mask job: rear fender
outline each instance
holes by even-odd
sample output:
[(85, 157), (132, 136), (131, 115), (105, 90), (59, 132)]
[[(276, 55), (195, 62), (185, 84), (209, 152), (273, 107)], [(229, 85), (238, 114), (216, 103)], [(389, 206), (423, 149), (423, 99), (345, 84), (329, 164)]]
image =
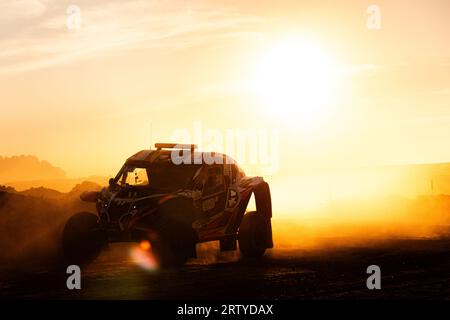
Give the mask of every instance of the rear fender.
[(266, 248), (273, 248), (273, 242), (271, 221), (272, 215), (272, 207), (270, 189), (268, 183), (264, 182), (256, 187), (254, 191), (256, 206), (258, 214), (264, 215), (266, 224), (266, 236), (267, 234), (266, 243)]
[(273, 248), (272, 229), (271, 223), (272, 213), (272, 207), (271, 198), (269, 184), (260, 178), (253, 186), (254, 180), (247, 189), (242, 192), (243, 195), (242, 200), (237, 213), (235, 221), (231, 223), (227, 232), (228, 234), (232, 233), (236, 233), (241, 223), (250, 199), (252, 194), (254, 194), (256, 205), (256, 209), (257, 213), (262, 215), (265, 217), (266, 225), (266, 232), (267, 236), (266, 243), (267, 248)]

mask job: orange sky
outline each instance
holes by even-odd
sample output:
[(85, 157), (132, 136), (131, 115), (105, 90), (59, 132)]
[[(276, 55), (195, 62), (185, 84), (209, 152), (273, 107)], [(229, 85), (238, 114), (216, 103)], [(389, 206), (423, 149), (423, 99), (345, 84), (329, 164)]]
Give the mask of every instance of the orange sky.
[[(187, 0), (119, 1), (59, 1), (17, 0), (0, 2), (0, 155), (34, 154), (64, 169), (70, 176), (113, 175), (128, 155), (149, 146), (151, 128), (153, 142), (170, 140), (175, 130), (184, 128), (192, 132), (195, 123), (221, 131), (245, 128), (275, 130), (279, 135), (279, 176), (291, 174), (293, 169), (316, 167), (450, 161), (450, 1), (376, 1), (381, 10), (381, 30), (369, 30), (366, 25), (368, 7), (374, 1), (334, 1), (319, 5), (314, 1), (191, 1)], [(335, 92), (319, 114), (312, 106), (329, 90), (317, 84), (307, 100), (299, 100), (299, 105), (288, 107), (280, 95), (280, 105), (264, 105), (252, 89), (258, 69), (263, 73), (270, 69), (267, 65), (261, 67), (260, 62), (281, 43), (305, 39), (332, 61), (340, 73), (334, 80)], [(78, 5), (81, 11), (81, 27), (70, 31), (66, 26), (68, 4)], [(270, 83), (287, 83), (292, 75), (281, 73)], [(304, 66), (320, 66), (324, 60), (302, 63), (299, 70)], [(275, 58), (290, 66), (292, 61), (279, 54)], [(311, 79), (313, 71), (308, 68), (302, 79)], [(330, 79), (326, 75), (317, 79), (318, 84)], [(311, 116), (305, 121), (304, 112), (311, 111)]]

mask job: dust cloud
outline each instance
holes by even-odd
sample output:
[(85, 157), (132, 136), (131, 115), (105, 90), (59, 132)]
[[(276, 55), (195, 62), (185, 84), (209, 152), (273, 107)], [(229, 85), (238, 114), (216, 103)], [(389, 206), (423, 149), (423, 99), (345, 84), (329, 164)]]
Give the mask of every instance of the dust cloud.
[(64, 193), (55, 193), (48, 190), (34, 190), (33, 196), (21, 193), (13, 192), (9, 188), (9, 192), (0, 190), (0, 267), (13, 267), (18, 271), (35, 270), (55, 265), (62, 259), (61, 246), (61, 237), (64, 224), (73, 213), (79, 211), (91, 211), (95, 209), (92, 204), (84, 203), (79, 199), (79, 192)]
[(444, 238), (450, 236), (450, 196), (444, 195), (436, 196), (420, 196), (412, 199), (395, 197), (389, 198), (359, 199), (334, 201), (325, 206), (314, 209), (309, 208), (299, 212), (298, 217), (291, 213), (277, 215), (275, 211), (272, 219), (274, 239), (277, 248), (297, 248), (310, 249), (320, 247), (348, 246), (374, 244), (388, 239), (409, 238)]
[[(310, 250), (349, 246), (374, 245), (389, 239), (408, 238), (448, 238), (450, 233), (450, 196), (443, 194), (430, 194), (426, 195), (389, 193), (360, 194), (352, 197), (336, 197), (311, 205), (300, 196), (296, 197), (294, 193), (302, 193), (303, 189), (275, 183), (271, 184), (273, 196), (273, 221), (274, 253), (280, 250)], [(17, 270), (34, 270), (51, 266), (62, 260), (61, 245), (61, 235), (65, 221), (76, 211), (95, 211), (93, 204), (85, 203), (79, 199), (79, 194), (86, 189), (99, 188), (98, 184), (89, 184), (75, 188), (70, 193), (62, 193), (52, 190), (39, 188), (21, 192), (8, 188), (0, 192), (0, 268), (11, 265)], [(208, 264), (239, 259), (239, 252), (220, 252), (217, 242), (197, 245), (198, 258), (195, 264)]]

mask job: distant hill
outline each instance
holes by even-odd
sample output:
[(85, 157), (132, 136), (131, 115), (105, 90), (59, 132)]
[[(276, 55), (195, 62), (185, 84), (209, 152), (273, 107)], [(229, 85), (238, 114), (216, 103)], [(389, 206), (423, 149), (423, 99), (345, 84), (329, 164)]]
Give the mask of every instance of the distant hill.
[(64, 201), (72, 199), (78, 199), (81, 194), (86, 191), (101, 191), (102, 186), (96, 183), (89, 181), (84, 181), (78, 184), (77, 184), (68, 192), (61, 192), (50, 188), (42, 187), (34, 187), (21, 191), (17, 191), (14, 187), (0, 185), (0, 192), (3, 191), (12, 194), (14, 194), (36, 198), (50, 200), (59, 200)]
[(102, 187), (102, 186), (96, 183), (89, 181), (83, 181), (83, 182), (76, 185), (68, 194), (70, 196), (78, 196), (82, 193), (86, 191), (100, 191)]
[(20, 194), (29, 196), (37, 198), (53, 199), (57, 199), (62, 197), (63, 193), (60, 192), (52, 189), (41, 187), (37, 187), (39, 188), (31, 188), (20, 192)]
[(89, 181), (101, 186), (106, 186), (108, 183), (108, 177), (94, 176), (75, 178), (68, 178), (63, 170), (44, 160), (40, 160), (36, 156), (28, 155), (21, 155), (17, 156), (5, 157), (0, 156), (0, 185), (9, 186), (20, 192), (27, 190), (28, 194), (33, 196), (45, 194), (47, 196), (51, 195), (44, 189), (50, 189), (65, 193), (70, 192), (75, 185), (84, 183), (84, 181)]
[(41, 180), (9, 181), (2, 184), (12, 187), (18, 191), (23, 191), (32, 188), (36, 188), (43, 187), (55, 190), (66, 193), (71, 191), (76, 185), (81, 184), (86, 181), (88, 181), (100, 186), (104, 186), (108, 185), (108, 177), (96, 176), (91, 176), (87, 177), (77, 178), (53, 179)]
[(0, 192), (4, 191), (3, 192), (13, 193), (17, 193), (17, 191), (12, 187), (8, 186), (0, 185)]
[(28, 155), (18, 155), (20, 156), (4, 157), (0, 156), (0, 182), (4, 183), (8, 181), (34, 180), (53, 179), (62, 179), (66, 178), (66, 173), (61, 169), (54, 166), (47, 161), (39, 160), (36, 156)]

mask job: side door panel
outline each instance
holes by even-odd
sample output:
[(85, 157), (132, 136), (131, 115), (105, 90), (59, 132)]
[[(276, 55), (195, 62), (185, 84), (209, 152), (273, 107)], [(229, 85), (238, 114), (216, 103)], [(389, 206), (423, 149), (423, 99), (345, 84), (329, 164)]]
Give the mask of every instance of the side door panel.
[(203, 174), (203, 184), (200, 213), (199, 219), (194, 224), (194, 228), (197, 229), (200, 238), (210, 237), (216, 235), (220, 235), (224, 230), (229, 217), (224, 216), (227, 199), (227, 187), (223, 172), (223, 166), (217, 165), (204, 167), (205, 172)]
[(207, 173), (203, 188), (202, 197), (202, 213), (205, 218), (213, 216), (223, 211), (225, 206), (226, 195), (225, 194), (226, 188), (223, 174), (223, 170), (221, 166), (212, 166), (207, 168)]

